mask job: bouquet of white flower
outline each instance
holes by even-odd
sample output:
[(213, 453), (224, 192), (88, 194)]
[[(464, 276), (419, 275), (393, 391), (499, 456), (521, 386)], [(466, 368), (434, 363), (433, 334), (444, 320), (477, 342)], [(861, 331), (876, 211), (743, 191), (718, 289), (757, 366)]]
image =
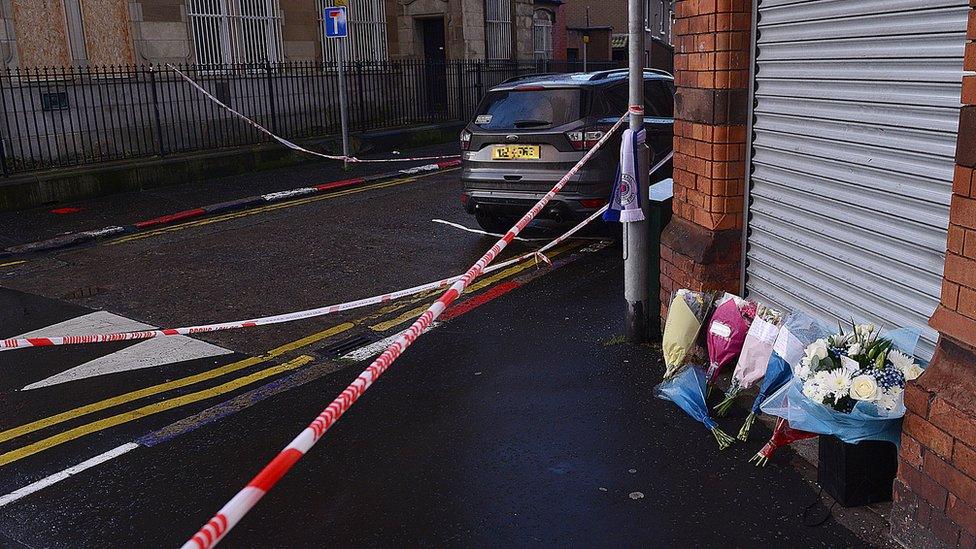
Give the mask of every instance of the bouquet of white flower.
[(912, 356), (918, 337), (917, 330), (895, 330), (884, 337), (874, 324), (852, 324), (849, 332), (841, 328), (838, 333), (817, 340), (806, 347), (803, 357), (794, 366), (794, 380), (772, 395), (762, 406), (762, 411), (784, 418), (795, 428), (822, 434), (833, 434), (849, 443), (869, 439), (898, 441), (898, 422), (905, 412), (903, 397), (906, 382), (916, 379), (924, 371)]
[(893, 348), (891, 340), (880, 337), (880, 331), (872, 324), (853, 325), (853, 331), (848, 333), (842, 331), (825, 339), (819, 339), (807, 347), (796, 376), (803, 381), (803, 394), (809, 399), (843, 413), (851, 413), (858, 401), (871, 402), (886, 411), (893, 411), (901, 404), (906, 381), (915, 380), (923, 371), (913, 358)]

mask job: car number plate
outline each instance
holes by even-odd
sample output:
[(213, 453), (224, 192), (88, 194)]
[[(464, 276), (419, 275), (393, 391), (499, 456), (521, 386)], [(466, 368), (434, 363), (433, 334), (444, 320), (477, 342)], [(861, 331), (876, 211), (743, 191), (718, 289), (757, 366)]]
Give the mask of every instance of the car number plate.
[(536, 145), (502, 145), (493, 147), (492, 152), (492, 160), (509, 160), (532, 159), (540, 159), (540, 147)]

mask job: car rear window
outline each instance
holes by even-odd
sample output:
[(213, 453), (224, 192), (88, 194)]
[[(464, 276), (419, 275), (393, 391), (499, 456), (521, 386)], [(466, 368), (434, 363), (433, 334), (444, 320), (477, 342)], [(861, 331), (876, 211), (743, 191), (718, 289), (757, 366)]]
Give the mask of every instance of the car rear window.
[(582, 91), (578, 88), (552, 89), (542, 89), (499, 91), (489, 92), (480, 106), (474, 123), (483, 128), (493, 130), (534, 129), (555, 127), (578, 120), (582, 117), (581, 106)]
[[(672, 118), (674, 110), (674, 92), (669, 83), (662, 80), (644, 80), (644, 92), (645, 114), (650, 117), (657, 117)], [(602, 117), (609, 116), (619, 116), (628, 111), (629, 99), (629, 90), (626, 82), (606, 88), (602, 94), (598, 94), (598, 99), (594, 101), (590, 115)]]

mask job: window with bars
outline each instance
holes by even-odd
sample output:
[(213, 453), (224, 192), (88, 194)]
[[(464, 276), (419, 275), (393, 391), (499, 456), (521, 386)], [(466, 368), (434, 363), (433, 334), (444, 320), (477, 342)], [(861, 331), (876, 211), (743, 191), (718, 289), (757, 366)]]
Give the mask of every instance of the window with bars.
[(281, 13), (278, 0), (188, 0), (188, 13), (196, 62), (203, 65), (234, 63), (282, 62)]
[(661, 39), (670, 43), (670, 32), (672, 24), (673, 14), (672, 4), (670, 0), (645, 0), (645, 31), (652, 32), (658, 34)]
[(486, 58), (490, 60), (510, 60), (512, 51), (511, 26), (512, 19), (511, 12), (511, 0), (485, 0), (486, 54)]
[(540, 9), (534, 11), (533, 19), (534, 60), (548, 60), (552, 59), (553, 49), (553, 13), (547, 10)]
[(384, 0), (349, 0), (347, 6), (348, 30), (348, 39), (325, 39), (324, 8), (335, 5), (332, 0), (316, 0), (322, 39), (322, 57), (326, 62), (339, 61), (339, 40), (347, 40), (347, 61), (360, 61), (365, 62), (386, 61), (388, 57), (387, 24)]

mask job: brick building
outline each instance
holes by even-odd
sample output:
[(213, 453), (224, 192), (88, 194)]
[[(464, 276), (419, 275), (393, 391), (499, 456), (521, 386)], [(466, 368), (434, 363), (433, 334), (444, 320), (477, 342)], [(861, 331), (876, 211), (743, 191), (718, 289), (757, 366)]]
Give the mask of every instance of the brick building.
[(914, 2), (811, 2), (787, 4), (762, 0), (677, 0), (674, 30), (676, 51), (675, 199), (673, 220), (662, 238), (662, 296), (679, 287), (731, 290), (787, 308), (801, 308), (828, 321), (854, 316), (892, 325), (924, 326), (919, 354), (932, 361), (924, 375), (906, 389), (906, 413), (891, 520), (893, 537), (907, 547), (973, 547), (976, 543), (976, 317), (976, 27), (976, 0), (921, 0)]
[[(330, 0), (5, 0), (0, 3), (0, 54), (7, 67), (122, 65), (146, 63), (233, 63), (335, 60), (337, 55), (334, 44), (323, 39), (322, 10)], [(553, 58), (554, 37), (561, 32), (561, 0), (348, 0), (350, 23), (349, 55), (352, 61), (380, 61), (390, 59), (452, 59), (530, 60)]]
[[(598, 3), (591, 0), (566, 0), (565, 13), (567, 32), (565, 50), (567, 60), (582, 60), (584, 53), (584, 36), (589, 40), (585, 45), (587, 60), (596, 62), (615, 61), (625, 62), (628, 55), (628, 4), (626, 0)], [(673, 2), (669, 0), (643, 0), (645, 11), (645, 65), (671, 70), (671, 32), (673, 13)]]

